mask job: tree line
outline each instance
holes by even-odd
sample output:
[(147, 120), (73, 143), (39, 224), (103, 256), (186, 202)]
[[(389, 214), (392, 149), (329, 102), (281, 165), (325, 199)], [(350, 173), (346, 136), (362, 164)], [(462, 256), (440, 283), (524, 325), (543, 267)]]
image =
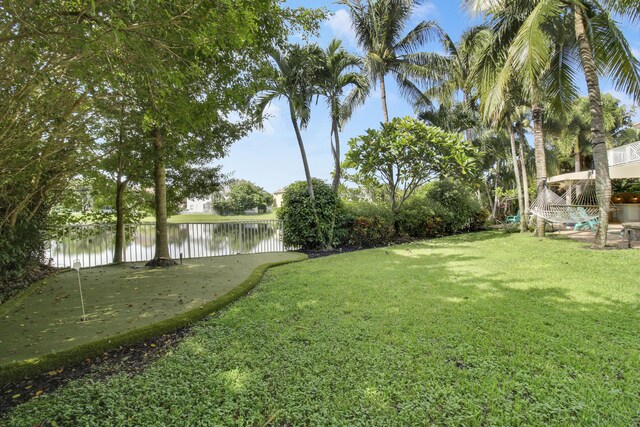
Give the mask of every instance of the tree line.
[[(294, 45), (271, 53), (273, 68), (257, 104), (262, 111), (274, 97), (287, 99), (292, 123), (300, 150), (312, 206), (314, 202), (313, 185), (301, 132), (310, 120), (310, 106), (314, 97), (326, 97), (333, 123), (330, 131), (332, 153), (340, 153), (338, 134), (357, 106), (361, 105), (373, 87), (379, 88), (384, 124), (391, 122), (387, 101), (387, 79), (394, 79), (400, 92), (416, 109), (421, 120), (452, 132), (462, 133), (478, 149), (476, 182), (480, 198), (483, 188), (494, 218), (497, 214), (505, 168), (509, 172), (507, 180), (514, 181), (522, 232), (528, 227), (530, 199), (529, 182), (534, 181), (538, 194), (545, 186), (549, 171), (566, 152), (567, 139), (572, 139), (576, 171), (588, 156), (596, 172), (596, 191), (600, 212), (596, 243), (602, 248), (606, 243), (611, 194), (606, 141), (611, 145), (611, 134), (630, 126), (631, 112), (610, 96), (600, 94), (600, 78), (609, 77), (618, 90), (640, 101), (640, 67), (616, 19), (637, 23), (640, 17), (640, 7), (636, 2), (623, 0), (463, 0), (462, 5), (471, 13), (483, 19), (483, 23), (464, 32), (457, 43), (436, 22), (424, 20), (409, 28), (415, 9), (422, 2), (415, 0), (340, 0), (349, 10), (357, 42), (364, 54), (359, 58), (348, 53), (334, 40), (325, 51), (317, 45)], [(390, 185), (387, 193), (392, 207), (404, 200), (408, 194)], [(336, 192), (340, 182), (341, 168), (338, 155), (333, 173)], [(537, 217), (536, 235), (545, 236), (545, 218)], [(580, 98), (578, 80), (584, 78), (588, 90), (586, 98)], [(533, 166), (526, 134), (529, 130), (534, 135)], [(430, 41), (440, 43), (443, 52), (424, 51)], [(530, 177), (530, 169), (535, 169), (535, 178)], [(626, 132), (627, 138), (632, 138), (635, 132)]]
[[(605, 245), (611, 183), (608, 177), (606, 143), (612, 132), (628, 125), (629, 112), (600, 95), (599, 78), (609, 77), (619, 90), (640, 101), (640, 66), (615, 19), (638, 23), (640, 6), (632, 0), (463, 0), (462, 5), (482, 18), (483, 23), (464, 32), (459, 41), (452, 40), (436, 21), (422, 21), (409, 27), (419, 0), (340, 0), (349, 11), (362, 57), (349, 52), (336, 39), (324, 48), (316, 44), (290, 44), (287, 37), (293, 32), (314, 32), (325, 15), (325, 10), (283, 8), (281, 1), (167, 0), (156, 2), (6, 0), (0, 14), (0, 63), (2, 68), (0, 126), (0, 264), (4, 284), (15, 281), (40, 261), (44, 231), (50, 224), (50, 211), (77, 175), (93, 175), (114, 187), (117, 218), (116, 263), (123, 244), (128, 190), (152, 191), (156, 221), (156, 250), (152, 265), (170, 265), (166, 228), (168, 203), (213, 192), (220, 185), (221, 171), (210, 162), (224, 156), (230, 145), (261, 124), (265, 108), (276, 98), (285, 98), (302, 160), (315, 223), (319, 224), (311, 175), (302, 134), (309, 122), (314, 99), (325, 99), (332, 124), (327, 132), (334, 161), (332, 189), (338, 192), (343, 175), (340, 133), (356, 109), (378, 87), (385, 126), (380, 134), (397, 134), (387, 103), (387, 82), (393, 78), (403, 97), (415, 106), (419, 119), (462, 136), (475, 150), (455, 149), (469, 155), (455, 159), (458, 166), (473, 160), (478, 198), (484, 198), (496, 216), (504, 180), (514, 181), (524, 230), (527, 220), (530, 179), (539, 191), (545, 184), (548, 166), (567, 149), (551, 149), (573, 139), (577, 169), (589, 155), (596, 169), (600, 220), (598, 245)], [(407, 198), (407, 187), (396, 191), (393, 179), (386, 194), (392, 207)], [(578, 79), (583, 78), (588, 88), (587, 98), (579, 99)], [(438, 52), (425, 51), (430, 42), (441, 44)], [(533, 132), (533, 157), (525, 135)], [(537, 234), (544, 235), (544, 226), (538, 218)], [(371, 148), (355, 141), (349, 147)], [(606, 114), (621, 116), (610, 122)]]

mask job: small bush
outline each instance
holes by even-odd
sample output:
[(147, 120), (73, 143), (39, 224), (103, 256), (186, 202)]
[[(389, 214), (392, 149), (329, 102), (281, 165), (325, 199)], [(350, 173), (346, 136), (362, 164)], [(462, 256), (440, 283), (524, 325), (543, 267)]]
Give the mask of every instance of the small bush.
[(342, 235), (345, 218), (344, 209), (342, 203), (330, 186), (320, 179), (313, 179), (313, 186), (316, 203), (316, 208), (320, 223), (318, 227), (315, 221), (306, 181), (298, 181), (288, 186), (283, 197), (282, 206), (277, 213), (277, 217), (284, 220), (284, 232), (283, 241), (287, 246), (305, 249), (316, 249), (334, 245), (344, 238)]
[(398, 227), (400, 232), (415, 238), (425, 238), (441, 236), (446, 234), (446, 220), (447, 214), (443, 206), (436, 202), (427, 198), (420, 193), (407, 201), (398, 215)]
[(484, 228), (488, 213), (475, 198), (470, 190), (463, 185), (446, 180), (429, 183), (418, 191), (414, 197), (406, 202), (398, 216), (398, 225), (401, 232), (417, 238), (425, 238), (451, 234), (463, 231), (476, 231)]
[(391, 212), (388, 207), (368, 202), (354, 202), (346, 205), (346, 216), (347, 220), (345, 224), (344, 243), (360, 247), (374, 246), (388, 243), (392, 241), (395, 235), (395, 230), (393, 224), (393, 217)]
[(48, 270), (42, 262), (44, 257), (44, 227), (39, 221), (33, 221), (19, 223), (13, 228), (0, 228), (0, 303), (26, 287), (46, 274)]

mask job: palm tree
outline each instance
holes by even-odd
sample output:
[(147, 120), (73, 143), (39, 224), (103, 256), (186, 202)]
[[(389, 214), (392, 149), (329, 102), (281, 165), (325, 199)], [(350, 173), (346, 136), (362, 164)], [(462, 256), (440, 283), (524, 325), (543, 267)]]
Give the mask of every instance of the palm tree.
[[(530, 82), (537, 82), (539, 89), (545, 88), (552, 103), (566, 105), (577, 96), (577, 86), (575, 80), (575, 69), (582, 69), (587, 84), (591, 121), (591, 144), (596, 173), (596, 191), (600, 208), (599, 225), (596, 235), (596, 244), (602, 248), (606, 243), (611, 191), (605, 135), (604, 116), (598, 76), (606, 75), (612, 78), (617, 88), (640, 100), (640, 63), (631, 52), (629, 45), (617, 23), (611, 16), (612, 11), (622, 15), (626, 14), (634, 20), (640, 19), (640, 9), (636, 1), (624, 0), (608, 0), (604, 6), (595, 0), (466, 0), (470, 8), (493, 16), (494, 28), (499, 27), (501, 37), (494, 40), (501, 45), (506, 57), (503, 70), (507, 70), (498, 82), (498, 86), (504, 85), (504, 78), (513, 73)], [(541, 120), (540, 98), (531, 104), (535, 130), (537, 120)]]
[(424, 97), (423, 93), (415, 82), (415, 78), (427, 83), (437, 77), (435, 70), (443, 69), (441, 56), (433, 53), (417, 52), (419, 48), (440, 35), (442, 31), (434, 21), (422, 21), (406, 34), (402, 35), (419, 1), (415, 0), (364, 0), (340, 0), (338, 3), (348, 5), (357, 40), (364, 53), (364, 70), (375, 87), (379, 81), (384, 121), (389, 122), (387, 103), (385, 76), (390, 73), (395, 79), (402, 94), (413, 103)]
[[(477, 93), (473, 78), (473, 70), (487, 44), (491, 39), (491, 32), (485, 26), (476, 26), (466, 30), (461, 36), (457, 44), (444, 32), (440, 32), (440, 42), (445, 52), (440, 60), (432, 62), (434, 66), (441, 66), (437, 73), (440, 77), (434, 81), (432, 86), (425, 94), (425, 100), (436, 98), (441, 106), (450, 107), (455, 103), (456, 95), (461, 93), (463, 106), (469, 110), (476, 110)], [(466, 139), (470, 141), (472, 137), (472, 128), (464, 129)]]
[(323, 236), (320, 230), (320, 222), (317, 212), (312, 180), (301, 132), (309, 123), (312, 98), (318, 94), (316, 83), (319, 79), (321, 68), (322, 50), (316, 44), (304, 46), (294, 45), (289, 46), (283, 51), (275, 49), (268, 53), (274, 62), (268, 70), (264, 85), (258, 93), (255, 108), (262, 115), (269, 104), (274, 100), (280, 98), (286, 98), (289, 108), (290, 118), (299, 148), (303, 164), (309, 194), (317, 230), (319, 237)]
[[(485, 116), (491, 117), (491, 124), (494, 128), (503, 130), (509, 136), (511, 158), (515, 179), (518, 198), (518, 205), (521, 218), (520, 223), (521, 232), (526, 232), (528, 224), (529, 203), (528, 190), (528, 179), (526, 165), (524, 128), (526, 117), (526, 111), (523, 107), (524, 102), (522, 87), (513, 80), (503, 94), (503, 100), (492, 109), (485, 109)], [(515, 144), (517, 139), (519, 139), (519, 144)]]
[[(322, 59), (322, 72), (319, 83), (319, 91), (326, 99), (329, 109), (331, 124), (330, 138), (331, 142), (331, 149), (334, 160), (334, 174), (332, 186), (334, 191), (338, 191), (341, 177), (340, 154), (340, 144), (339, 133), (344, 125), (349, 119), (355, 107), (363, 104), (369, 92), (369, 83), (367, 77), (355, 70), (362, 66), (362, 58), (349, 53), (342, 48), (341, 41), (334, 39), (323, 52)], [(353, 86), (351, 92), (344, 98), (344, 91), (348, 86)]]

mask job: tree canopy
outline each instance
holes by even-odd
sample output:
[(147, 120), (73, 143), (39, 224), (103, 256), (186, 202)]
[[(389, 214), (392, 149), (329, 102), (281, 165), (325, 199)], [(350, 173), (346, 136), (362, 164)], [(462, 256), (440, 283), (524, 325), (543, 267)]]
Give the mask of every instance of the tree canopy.
[(427, 125), (419, 120), (407, 117), (405, 118), (394, 118), (391, 122), (382, 124), (382, 130), (368, 129), (366, 134), (349, 140), (349, 147), (343, 167), (352, 171), (348, 175), (353, 181), (363, 183), (376, 182), (386, 185), (391, 210), (396, 213), (417, 188), (429, 181), (439, 177), (470, 174), (474, 169), (476, 151), (473, 146), (463, 140), (460, 134), (446, 132), (439, 128)]

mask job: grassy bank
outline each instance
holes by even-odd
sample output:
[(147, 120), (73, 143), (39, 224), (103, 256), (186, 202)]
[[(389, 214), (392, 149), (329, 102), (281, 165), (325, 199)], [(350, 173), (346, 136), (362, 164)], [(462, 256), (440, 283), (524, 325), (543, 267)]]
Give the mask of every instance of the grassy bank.
[(568, 424), (633, 425), (639, 423), (640, 379), (640, 290), (637, 251), (591, 251), (574, 242), (488, 232), (334, 256), (286, 266), (268, 273), (253, 295), (231, 306), (218, 318), (200, 323), (194, 335), (138, 377), (117, 376), (106, 381), (81, 380), (17, 408), (6, 422), (12, 425), (31, 425), (51, 420), (63, 425), (146, 425), (164, 423), (192, 425), (202, 422), (224, 425), (413, 425), (436, 424), (465, 425), (529, 425)]
[[(249, 221), (272, 220), (276, 220), (276, 212), (274, 211), (269, 213), (250, 215), (225, 215), (227, 216), (210, 214), (185, 214), (175, 215), (168, 218), (168, 222), (173, 223), (203, 223), (226, 222)], [(147, 217), (142, 220), (142, 222), (155, 222), (155, 217)]]

